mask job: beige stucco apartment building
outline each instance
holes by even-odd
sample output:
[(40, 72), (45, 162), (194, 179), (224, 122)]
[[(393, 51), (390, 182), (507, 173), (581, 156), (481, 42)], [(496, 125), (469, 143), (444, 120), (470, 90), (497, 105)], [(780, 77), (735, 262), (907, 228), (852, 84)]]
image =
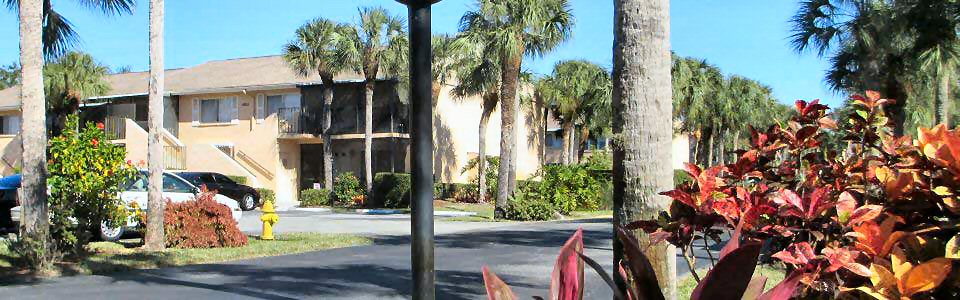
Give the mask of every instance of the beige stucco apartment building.
[[(297, 76), (278, 55), (214, 61), (191, 67), (167, 70), (162, 140), (164, 144), (166, 168), (170, 170), (207, 171), (246, 177), (248, 185), (275, 190), (279, 207), (296, 206), (299, 191), (322, 185), (322, 159), (319, 126), (322, 112), (319, 76)], [(107, 131), (115, 137), (113, 142), (124, 145), (132, 162), (146, 161), (147, 72), (111, 74), (107, 79), (112, 88), (108, 94), (87, 99), (81, 108), (82, 119), (106, 123)], [(438, 182), (468, 182), (474, 174), (460, 171), (468, 161), (478, 155), (478, 135), (481, 107), (478, 97), (460, 99), (450, 95), (450, 86), (444, 86), (435, 110), (434, 128), (435, 142), (435, 177)], [(397, 91), (396, 82), (386, 79), (378, 81), (374, 94), (374, 135), (373, 162), (374, 172), (408, 172), (409, 166), (408, 101)], [(334, 173), (351, 172), (358, 176), (363, 176), (363, 78), (355, 74), (340, 74), (335, 80), (335, 99), (332, 107), (334, 164)], [(537, 171), (543, 153), (551, 152), (540, 114), (531, 108), (518, 111), (518, 178), (527, 178)], [(7, 175), (13, 172), (20, 160), (19, 129), (19, 87), (0, 90), (0, 148), (3, 152), (0, 173)], [(498, 109), (491, 117), (486, 136), (486, 154), (499, 154), (501, 115)]]

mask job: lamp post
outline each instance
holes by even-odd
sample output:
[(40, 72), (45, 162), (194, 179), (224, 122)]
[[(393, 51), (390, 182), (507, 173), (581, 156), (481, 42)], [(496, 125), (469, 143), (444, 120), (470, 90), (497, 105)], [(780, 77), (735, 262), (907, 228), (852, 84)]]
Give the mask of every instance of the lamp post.
[(411, 246), (413, 281), (413, 299), (422, 300), (435, 300), (433, 196), (432, 151), (433, 147), (432, 132), (432, 123), (433, 117), (431, 91), (431, 5), (440, 0), (396, 0), (408, 7), (409, 37), (409, 68), (411, 109), (409, 118), (411, 122), (411, 179), (412, 183), (411, 202), (412, 215), (411, 232)]

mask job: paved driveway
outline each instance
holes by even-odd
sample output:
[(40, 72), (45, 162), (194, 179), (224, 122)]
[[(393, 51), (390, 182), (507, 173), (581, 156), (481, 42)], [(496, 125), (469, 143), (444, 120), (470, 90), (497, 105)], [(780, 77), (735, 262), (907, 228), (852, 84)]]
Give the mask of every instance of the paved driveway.
[[(408, 235), (380, 235), (373, 245), (223, 263), (121, 273), (104, 276), (81, 276), (60, 278), (28, 286), (0, 287), (0, 299), (222, 299), (408, 299), (411, 294), (410, 248)], [(488, 265), (511, 285), (523, 300), (532, 295), (546, 296), (550, 273), (560, 246), (579, 227), (584, 228), (586, 253), (610, 270), (612, 258), (610, 218), (567, 222), (523, 223), (476, 223), (492, 227), (438, 234), (436, 243), (437, 299), (485, 299), (480, 270), (482, 265)], [(409, 221), (382, 219), (368, 221), (378, 225), (358, 225), (365, 222), (330, 219), (327, 224), (346, 223), (335, 228), (351, 227), (353, 231), (363, 232), (362, 226), (377, 227), (393, 224), (400, 228), (380, 228), (389, 231), (409, 230)], [(591, 271), (587, 271), (587, 299), (611, 299), (610, 289)], [(455, 226), (437, 222), (438, 230), (448, 225), (453, 232)]]

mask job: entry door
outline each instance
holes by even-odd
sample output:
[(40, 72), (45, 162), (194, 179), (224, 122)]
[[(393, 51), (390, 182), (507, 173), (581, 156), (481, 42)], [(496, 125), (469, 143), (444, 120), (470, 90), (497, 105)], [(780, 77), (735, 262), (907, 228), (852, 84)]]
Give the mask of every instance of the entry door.
[(320, 183), (321, 185), (324, 183), (323, 172), (323, 159), (322, 144), (301, 144), (300, 147), (301, 154), (300, 179), (300, 190), (309, 189), (313, 188), (315, 183)]

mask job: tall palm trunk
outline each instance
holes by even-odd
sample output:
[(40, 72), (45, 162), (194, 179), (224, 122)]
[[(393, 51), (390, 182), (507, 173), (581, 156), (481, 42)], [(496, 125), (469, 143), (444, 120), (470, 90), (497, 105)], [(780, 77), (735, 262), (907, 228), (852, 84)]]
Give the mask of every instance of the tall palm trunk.
[(364, 140), (364, 172), (366, 192), (368, 199), (373, 199), (372, 184), (373, 175), (372, 166), (372, 155), (373, 119), (373, 112), (372, 112), (375, 82), (375, 78), (366, 79), (365, 88), (365, 92), (364, 113), (365, 117)]
[(539, 156), (540, 154), (540, 164), (541, 166), (546, 164), (546, 150), (547, 146), (546, 144), (547, 138), (548, 116), (549, 114), (548, 107), (541, 98), (539, 102), (542, 107), (541, 124), (540, 132), (538, 136), (541, 138), (540, 149)]
[(562, 164), (567, 165), (571, 164), (572, 158), (571, 159), (573, 145), (572, 147), (573, 122), (565, 120), (563, 123), (563, 130), (562, 147), (561, 160)]
[(512, 195), (515, 182), (515, 171), (516, 165), (514, 152), (516, 143), (516, 131), (515, 127), (517, 110), (519, 106), (519, 100), (516, 95), (523, 50), (521, 46), (515, 56), (502, 59), (503, 65), (501, 75), (501, 118), (500, 163), (498, 175), (498, 190), (495, 208), (495, 219), (501, 219), (505, 218), (508, 197)]
[(164, 200), (162, 195), (163, 157), (163, 146), (160, 141), (163, 117), (164, 72), (163, 37), (164, 0), (150, 0), (149, 46), (150, 56), (150, 73), (148, 103), (148, 213), (146, 233), (144, 239), (144, 247), (149, 251), (158, 251), (165, 249), (164, 220)]
[(714, 139), (715, 133), (713, 129), (712, 129), (707, 133), (709, 134), (708, 141), (707, 158), (706, 165), (711, 167), (714, 163), (714, 147), (715, 149)]
[[(657, 193), (674, 188), (671, 164), (671, 152), (661, 149), (670, 149), (672, 140), (672, 118), (671, 59), (669, 37), (669, 0), (614, 0), (615, 16), (613, 58), (613, 95), (612, 100), (614, 116), (613, 134), (622, 137), (613, 152), (614, 162), (613, 172), (614, 186), (614, 224), (623, 226), (633, 221), (653, 219), (668, 208), (671, 200)], [(676, 299), (676, 249), (666, 243), (651, 244), (649, 236), (638, 229), (630, 233), (636, 237), (655, 271), (666, 299)], [(623, 258), (622, 244), (614, 237), (614, 266)], [(617, 276), (617, 284), (622, 290), (626, 284)]]
[(488, 125), (492, 110), (484, 110), (482, 113), (479, 126), (479, 138), (478, 161), (477, 168), (478, 166), (478, 188), (479, 192), (478, 196), (481, 201), (486, 199), (487, 189), (486, 174), (487, 172), (486, 167), (486, 134)]
[(726, 139), (728, 135), (728, 131), (724, 129), (723, 135), (720, 136), (719, 151), (719, 165), (725, 165), (726, 163)]
[(334, 81), (332, 76), (322, 76), (322, 88), (323, 106), (322, 111), (323, 117), (321, 125), (323, 145), (323, 164), (324, 188), (333, 191), (333, 168), (334, 160), (333, 156), (331, 132), (332, 120), (332, 105), (334, 94)]
[(693, 146), (693, 153), (690, 162), (694, 164), (699, 164), (699, 152), (701, 144), (700, 140), (694, 136), (693, 135), (690, 139), (692, 140)]
[[(735, 150), (742, 149), (740, 143), (740, 139), (742, 130), (736, 130), (734, 134), (734, 140), (733, 145), (731, 150)], [(734, 161), (738, 160), (739, 159), (739, 155), (735, 154), (734, 155)]]
[(23, 118), (21, 138), (22, 142), (22, 186), (19, 197), (22, 207), (21, 230), (23, 241), (29, 245), (27, 260), (38, 270), (45, 267), (51, 262), (49, 228), (47, 209), (47, 200), (46, 177), (47, 173), (46, 156), (46, 120), (42, 70), (43, 64), (41, 34), (42, 16), (40, 1), (32, 0), (19, 1), (20, 39), (21, 89)]
[[(443, 176), (444, 163), (438, 147), (440, 147), (443, 143), (438, 142), (437, 137), (441, 123), (440, 114), (434, 113), (431, 125), (433, 129), (432, 137), (433, 141), (433, 178), (436, 180), (442, 180)], [(436, 79), (431, 82), (431, 95), (432, 111), (436, 112), (440, 94), (442, 90), (442, 83)]]
[(937, 113), (936, 123), (945, 124), (948, 128), (951, 127), (950, 112), (952, 109), (952, 104), (950, 99), (951, 77), (952, 70), (948, 71), (941, 71), (940, 73), (937, 91), (936, 102), (938, 112)]

